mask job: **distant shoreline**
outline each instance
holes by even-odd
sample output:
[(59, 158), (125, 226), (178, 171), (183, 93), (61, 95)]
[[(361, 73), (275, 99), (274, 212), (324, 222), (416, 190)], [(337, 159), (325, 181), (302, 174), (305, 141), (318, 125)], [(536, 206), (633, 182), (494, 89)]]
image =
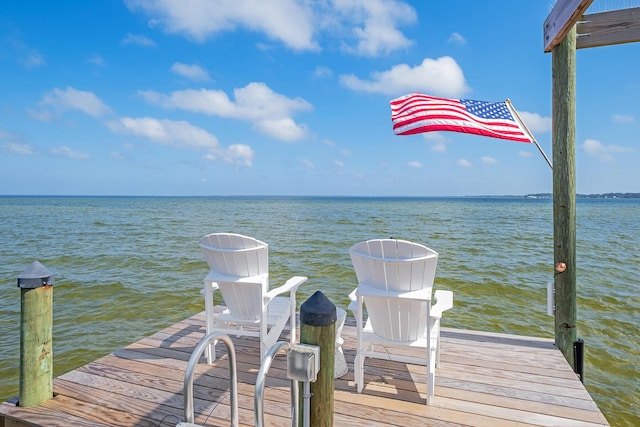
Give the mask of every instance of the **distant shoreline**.
[[(640, 198), (640, 193), (604, 193), (602, 194), (576, 194), (576, 198), (602, 199), (631, 199)], [(528, 194), (523, 197), (530, 198), (553, 198), (553, 193), (539, 193), (537, 194)]]
[[(310, 199), (324, 199), (328, 198), (341, 199), (484, 199), (499, 199), (504, 198), (517, 199), (521, 198), (532, 199), (553, 199), (553, 193), (532, 193), (523, 195), (474, 195), (452, 196), (409, 196), (405, 195), (389, 196), (367, 196), (323, 195), (230, 195), (185, 195), (181, 196), (173, 195), (66, 195), (62, 194), (58, 195), (38, 194), (0, 194), (0, 198), (29, 198), (33, 197), (38, 198), (200, 198), (205, 199), (209, 198), (248, 199), (252, 198), (271, 199), (276, 199), (280, 198), (289, 199), (303, 198)], [(576, 194), (576, 199), (636, 199), (640, 198), (640, 193), (604, 193), (600, 194)]]

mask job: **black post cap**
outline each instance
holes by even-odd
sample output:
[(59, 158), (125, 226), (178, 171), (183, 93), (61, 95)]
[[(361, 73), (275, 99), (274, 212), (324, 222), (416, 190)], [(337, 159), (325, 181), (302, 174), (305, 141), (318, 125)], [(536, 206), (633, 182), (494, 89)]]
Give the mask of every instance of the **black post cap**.
[(17, 284), (19, 288), (31, 289), (46, 286), (53, 286), (53, 275), (46, 267), (36, 260), (17, 277)]
[(306, 300), (301, 306), (300, 313), (300, 323), (311, 326), (326, 326), (336, 323), (337, 317), (336, 306), (320, 291), (316, 291), (313, 295)]

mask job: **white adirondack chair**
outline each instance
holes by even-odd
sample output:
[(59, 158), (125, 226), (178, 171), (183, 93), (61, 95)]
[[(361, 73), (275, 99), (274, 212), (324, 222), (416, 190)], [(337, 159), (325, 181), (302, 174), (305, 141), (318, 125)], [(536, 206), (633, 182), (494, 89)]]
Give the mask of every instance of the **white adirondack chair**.
[[(369, 357), (423, 365), (427, 366), (427, 396), (426, 403), (430, 404), (434, 393), (435, 377), (435, 368), (439, 361), (440, 319), (443, 311), (447, 310), (453, 306), (453, 292), (440, 290), (435, 292), (436, 304), (432, 306), (432, 290), (438, 258), (438, 253), (422, 245), (403, 240), (389, 239), (375, 239), (356, 244), (349, 251), (358, 281), (358, 286), (350, 295), (351, 302), (348, 308), (353, 312), (357, 322), (357, 352), (354, 363), (354, 378), (359, 394), (364, 386), (364, 361)], [(412, 347), (425, 349), (424, 353), (419, 357), (394, 354), (390, 347)], [(363, 303), (367, 306), (368, 318), (363, 325)], [(376, 349), (373, 345), (379, 345), (386, 348)]]
[[(206, 329), (207, 334), (217, 331), (233, 336), (241, 335), (259, 337), (261, 360), (272, 345), (276, 343), (288, 319), (291, 319), (290, 343), (295, 343), (296, 337), (296, 292), (299, 286), (306, 281), (307, 277), (296, 276), (288, 280), (282, 286), (269, 290), (268, 245), (254, 238), (232, 233), (214, 233), (202, 237), (199, 244), (211, 271), (205, 276), (203, 293), (205, 301)], [(214, 315), (213, 294), (217, 288), (220, 292), (227, 308), (217, 316)], [(215, 342), (207, 350), (207, 362), (212, 363), (215, 359)], [(287, 292), (289, 296), (278, 296)]]

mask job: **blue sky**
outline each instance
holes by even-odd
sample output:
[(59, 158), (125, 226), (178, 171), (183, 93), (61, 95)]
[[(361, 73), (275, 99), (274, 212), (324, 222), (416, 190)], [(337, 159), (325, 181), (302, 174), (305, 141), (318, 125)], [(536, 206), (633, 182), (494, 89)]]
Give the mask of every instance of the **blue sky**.
[[(551, 54), (544, 54), (542, 26), (554, 2), (501, 0), (452, 2), (375, 0), (124, 0), (62, 1), (0, 3), (0, 195), (299, 195), (406, 196), (517, 195), (552, 191), (552, 172), (534, 145), (454, 133), (395, 136), (391, 128), (389, 100), (416, 91), (436, 96), (494, 101), (510, 98), (546, 153), (551, 157)], [(576, 135), (577, 193), (640, 192), (640, 78), (640, 43), (578, 50), (577, 55), (577, 118)], [(596, 0), (587, 13), (605, 11)]]

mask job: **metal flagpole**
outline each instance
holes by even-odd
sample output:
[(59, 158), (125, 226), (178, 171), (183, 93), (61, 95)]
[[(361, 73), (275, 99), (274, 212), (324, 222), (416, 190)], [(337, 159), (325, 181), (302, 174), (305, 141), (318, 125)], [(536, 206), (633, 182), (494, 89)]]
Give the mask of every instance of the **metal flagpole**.
[(552, 170), (553, 169), (553, 165), (533, 135), (520, 116), (515, 108), (511, 103), (510, 99), (506, 99), (506, 103), (511, 112), (513, 113), (519, 122), (529, 135), (531, 137), (532, 141), (536, 146)]

